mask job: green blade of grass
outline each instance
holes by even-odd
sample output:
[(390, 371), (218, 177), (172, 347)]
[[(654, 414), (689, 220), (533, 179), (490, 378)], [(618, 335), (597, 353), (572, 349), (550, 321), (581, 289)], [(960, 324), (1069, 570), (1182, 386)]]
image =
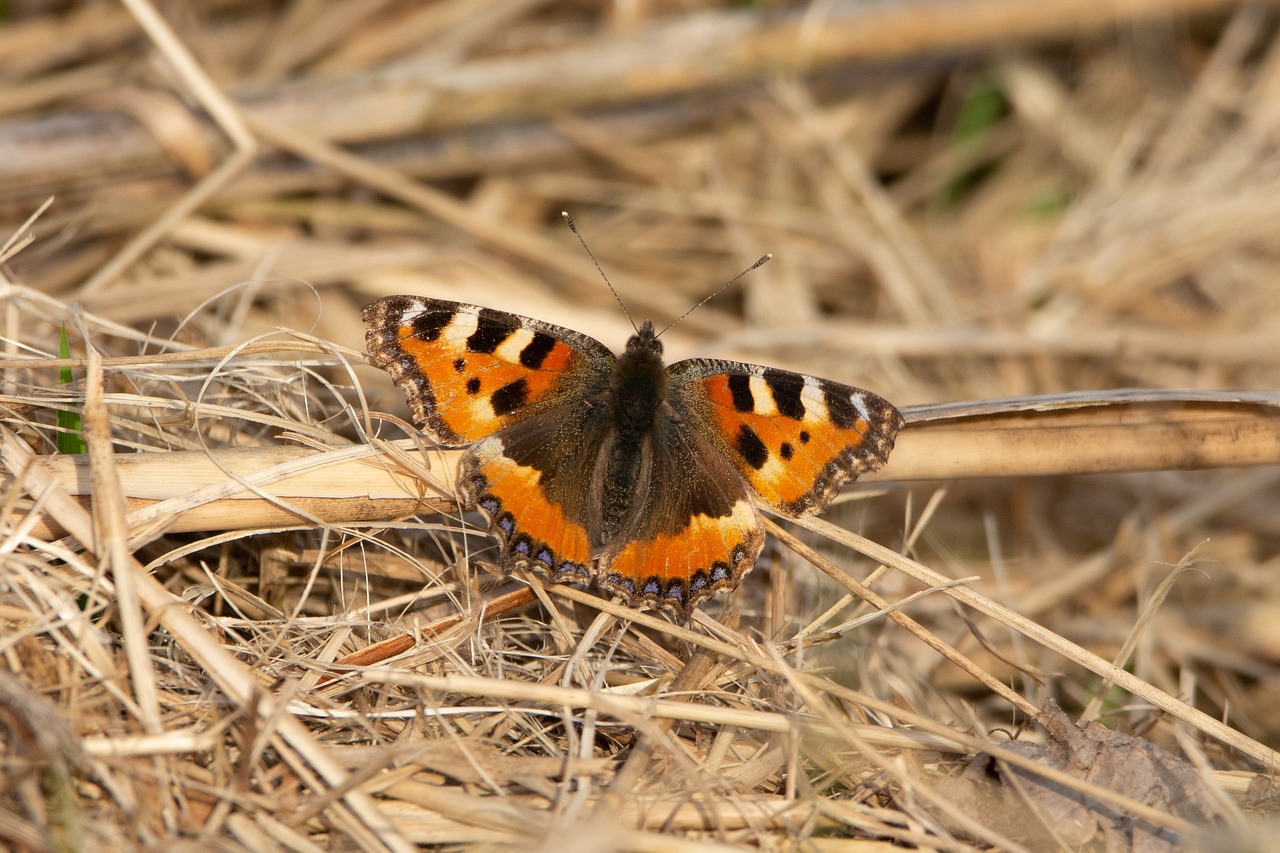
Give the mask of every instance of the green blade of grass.
[[(1007, 101), (1003, 92), (992, 78), (984, 76), (974, 83), (967, 94), (960, 109), (950, 135), (951, 146), (976, 145), (986, 133), (1000, 121), (1007, 111)], [(957, 175), (949, 181), (942, 191), (939, 201), (945, 210), (957, 206), (970, 192), (995, 167), (988, 165)]]
[[(76, 410), (60, 410), (57, 414), (57, 425), (59, 429), (57, 439), (59, 452), (68, 455), (83, 455), (86, 450), (82, 435), (82, 418)], [(69, 339), (65, 324), (60, 329), (58, 356), (64, 360), (71, 357)], [(74, 383), (73, 371), (68, 367), (61, 367), (60, 372), (60, 384), (65, 386)]]

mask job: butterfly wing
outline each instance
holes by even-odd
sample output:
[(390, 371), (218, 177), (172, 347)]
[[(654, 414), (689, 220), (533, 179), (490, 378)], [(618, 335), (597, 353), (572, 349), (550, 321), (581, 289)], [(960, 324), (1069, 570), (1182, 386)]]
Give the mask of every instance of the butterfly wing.
[(786, 516), (799, 517), (819, 511), (833, 499), (842, 484), (884, 464), (905, 421), (895, 407), (875, 394), (853, 387), (793, 372), (721, 360), (696, 359), (671, 365), (671, 404), (712, 441), (763, 502)]
[(668, 406), (661, 413), (647, 441), (646, 459), (628, 518), (599, 559), (598, 582), (603, 589), (623, 597), (633, 607), (658, 607), (685, 619), (694, 607), (715, 592), (736, 587), (744, 573), (752, 568), (765, 542), (762, 522), (746, 484), (706, 435)]
[(591, 503), (592, 472), (604, 428), (599, 422), (604, 410), (597, 402), (606, 391), (615, 356), (600, 342), (572, 330), (480, 306), (411, 296), (392, 296), (373, 303), (363, 309), (368, 351), (407, 396), (414, 419), (431, 439), (447, 447), (473, 443), (459, 463), (458, 490), (463, 506), (481, 511), (500, 544), (500, 565), (509, 571), (523, 566), (554, 582), (578, 582), (590, 577), (592, 556), (586, 527)]
[(605, 409), (599, 396), (550, 407), (477, 442), (465, 453), (459, 465), (458, 489), (464, 504), (485, 514), (491, 531), (499, 541), (501, 566), (508, 571), (523, 567), (554, 583), (574, 583), (589, 580), (594, 571), (589, 529), (593, 500), (598, 502), (593, 485), (593, 472), (605, 432)]
[(390, 374), (395, 384), (406, 394), (415, 421), (433, 441), (445, 446), (458, 446), (475, 441), (547, 409), (561, 405), (606, 385), (615, 356), (600, 342), (572, 330), (488, 308), (443, 300), (406, 296), (391, 296), (366, 305), (361, 314), (367, 325), (366, 346), (375, 363)]

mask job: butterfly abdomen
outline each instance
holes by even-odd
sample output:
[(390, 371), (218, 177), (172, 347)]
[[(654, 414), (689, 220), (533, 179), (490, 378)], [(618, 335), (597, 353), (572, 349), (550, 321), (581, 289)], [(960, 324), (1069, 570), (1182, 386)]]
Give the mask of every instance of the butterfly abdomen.
[(647, 476), (647, 462), (651, 447), (655, 421), (666, 400), (668, 380), (661, 356), (662, 348), (653, 333), (652, 325), (646, 321), (612, 368), (608, 397), (610, 434), (602, 446), (597, 464), (597, 482), (601, 484), (602, 496), (594, 544), (603, 545), (617, 536), (635, 507), (637, 494), (643, 489)]

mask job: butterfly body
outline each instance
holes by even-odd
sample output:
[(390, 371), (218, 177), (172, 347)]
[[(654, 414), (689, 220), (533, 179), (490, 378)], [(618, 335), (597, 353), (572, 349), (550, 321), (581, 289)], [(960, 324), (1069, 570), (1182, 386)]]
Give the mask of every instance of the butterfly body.
[(399, 296), (380, 300), (364, 308), (369, 353), (407, 395), (414, 418), (430, 439), (446, 446), (471, 445), (459, 463), (458, 489), (461, 504), (484, 514), (501, 547), (500, 564), (507, 569), (523, 567), (554, 583), (593, 581), (635, 606), (662, 608), (681, 617), (714, 592), (735, 587), (762, 551), (764, 535), (757, 502), (795, 518), (822, 509), (846, 481), (883, 464), (903, 421), (895, 408), (874, 394), (813, 377), (729, 361), (695, 359), (664, 366), (661, 344), (650, 323), (643, 324), (618, 357), (596, 340), (565, 328), (495, 310), (442, 300)]

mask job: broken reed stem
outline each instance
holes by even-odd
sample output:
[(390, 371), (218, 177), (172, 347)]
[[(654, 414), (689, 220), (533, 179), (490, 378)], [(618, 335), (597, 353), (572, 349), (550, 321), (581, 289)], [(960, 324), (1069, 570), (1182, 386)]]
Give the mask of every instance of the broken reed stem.
[[(1200, 396), (1180, 403), (1164, 392), (1162, 400), (1111, 403), (1067, 409), (1051, 408), (1052, 398), (1019, 400), (1020, 410), (983, 413), (983, 403), (960, 409), (964, 415), (920, 422), (908, 409), (909, 420), (886, 467), (861, 477), (861, 483), (959, 479), (969, 477), (1016, 477), (1145, 470), (1168, 470), (1280, 464), (1280, 410), (1252, 402), (1206, 401)], [(130, 529), (163, 519), (169, 532), (247, 529), (294, 524), (309, 517), (333, 524), (391, 521), (426, 511), (448, 511), (459, 450), (432, 451), (412, 473), (381, 459), (373, 447), (355, 446), (330, 451), (266, 448), (132, 454), (116, 461), (122, 492), (130, 508)], [(86, 459), (53, 456), (40, 462), (66, 491), (87, 500)], [(410, 454), (418, 445), (406, 440), (388, 445)], [(46, 521), (37, 528), (50, 537), (57, 531)]]

